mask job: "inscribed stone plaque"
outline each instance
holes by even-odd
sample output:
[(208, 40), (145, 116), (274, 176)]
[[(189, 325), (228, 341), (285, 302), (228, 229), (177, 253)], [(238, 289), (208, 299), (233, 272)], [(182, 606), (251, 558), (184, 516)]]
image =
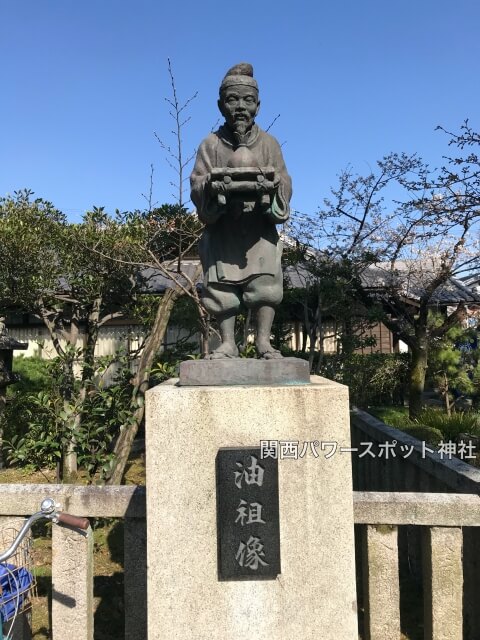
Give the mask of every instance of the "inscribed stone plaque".
[(220, 580), (273, 579), (281, 572), (280, 563), (279, 496), (278, 491), (278, 460), (271, 458), (261, 459), (261, 448), (223, 448), (218, 451), (216, 462), (218, 555), (218, 572)]

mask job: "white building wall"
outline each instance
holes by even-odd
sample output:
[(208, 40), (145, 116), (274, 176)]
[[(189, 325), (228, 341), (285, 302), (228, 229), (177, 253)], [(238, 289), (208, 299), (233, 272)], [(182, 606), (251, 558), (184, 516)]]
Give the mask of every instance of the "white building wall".
[[(145, 337), (145, 332), (140, 325), (121, 325), (119, 326), (105, 326), (100, 328), (95, 353), (96, 358), (114, 356), (120, 349), (128, 353), (139, 350)], [(45, 327), (39, 326), (38, 327), (16, 328), (9, 329), (9, 336), (21, 342), (28, 343), (28, 349), (15, 351), (13, 356), (36, 357), (48, 360), (57, 356), (51, 337)], [(188, 335), (184, 330), (173, 327), (168, 327), (165, 337), (164, 344), (171, 348), (175, 345), (178, 340)], [(108, 385), (112, 383), (119, 368), (119, 364), (112, 364), (102, 375), (97, 377), (97, 382), (102, 385)], [(77, 344), (79, 348), (84, 346), (84, 335), (80, 334)], [(136, 369), (136, 360), (133, 360), (131, 368), (133, 374)], [(81, 363), (76, 368), (76, 374), (81, 376)], [(192, 342), (198, 343), (198, 336), (193, 335)], [(64, 340), (60, 342), (64, 347), (66, 343)]]

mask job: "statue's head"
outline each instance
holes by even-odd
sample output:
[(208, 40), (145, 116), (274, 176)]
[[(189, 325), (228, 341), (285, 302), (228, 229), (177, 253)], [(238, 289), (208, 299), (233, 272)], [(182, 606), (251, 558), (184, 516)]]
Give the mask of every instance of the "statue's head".
[(258, 85), (256, 81), (253, 77), (253, 66), (247, 63), (240, 63), (228, 70), (220, 86), (220, 96), (218, 102), (218, 106), (227, 123), (235, 133), (245, 134), (252, 126), (260, 107), (260, 103), (258, 91)]

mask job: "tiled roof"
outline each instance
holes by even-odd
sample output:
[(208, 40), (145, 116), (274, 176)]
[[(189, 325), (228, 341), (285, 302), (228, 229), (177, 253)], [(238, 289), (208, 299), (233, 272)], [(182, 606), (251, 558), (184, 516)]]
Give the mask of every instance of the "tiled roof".
[[(172, 287), (174, 281), (158, 269), (151, 267), (142, 270), (140, 276), (142, 283), (142, 287), (146, 293), (163, 293), (168, 288)], [(193, 260), (186, 260), (182, 265), (182, 270), (188, 278), (193, 278), (195, 271), (200, 263), (198, 259)], [(188, 282), (185, 278), (180, 276), (178, 281), (185, 286)], [(201, 273), (196, 282), (197, 286), (200, 285), (203, 279)], [(173, 264), (171, 267), (173, 271), (172, 277), (176, 279), (176, 275), (174, 272), (175, 268)]]
[[(402, 292), (405, 298), (418, 301), (424, 293), (426, 285), (431, 281), (435, 274), (434, 267), (425, 262), (397, 262), (397, 267), (393, 272), (390, 268), (390, 263), (378, 263), (365, 270), (361, 276), (363, 284), (367, 290), (384, 290), (393, 285)], [(430, 299), (430, 305), (443, 305), (456, 304), (463, 302), (470, 304), (480, 304), (480, 295), (457, 278), (450, 277), (444, 284), (437, 288)]]
[[(414, 264), (404, 263), (399, 263), (397, 271), (393, 273), (389, 270), (389, 265), (380, 263), (370, 267), (362, 273), (361, 278), (366, 289), (383, 291), (394, 279), (403, 288), (405, 297), (417, 301), (423, 293), (425, 281), (428, 281), (429, 273), (427, 269), (419, 270), (413, 268)], [(451, 277), (445, 284), (437, 289), (431, 299), (431, 305), (441, 304), (445, 305), (463, 302), (471, 304), (480, 304), (480, 294), (466, 286), (461, 280)], [(142, 277), (145, 281), (145, 291), (153, 293), (163, 293), (167, 287), (172, 286), (172, 280), (158, 270), (151, 268), (142, 270)], [(285, 277), (292, 288), (304, 288), (311, 277), (307, 269), (303, 265), (285, 267)], [(199, 263), (199, 259), (185, 261), (182, 267), (188, 277), (192, 277)], [(203, 276), (197, 278), (196, 286), (201, 286)], [(184, 278), (182, 284), (187, 284)], [(430, 270), (430, 274), (434, 272)]]

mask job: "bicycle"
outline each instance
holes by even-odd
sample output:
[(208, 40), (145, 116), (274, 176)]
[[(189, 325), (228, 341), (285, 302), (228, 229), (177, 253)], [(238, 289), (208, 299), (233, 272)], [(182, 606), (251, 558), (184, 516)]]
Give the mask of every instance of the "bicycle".
[[(48, 520), (56, 524), (63, 524), (75, 528), (86, 530), (90, 525), (88, 518), (78, 517), (61, 511), (54, 499), (48, 497), (42, 500), (39, 511), (27, 518), (19, 532), (15, 531), (15, 535), (13, 541), (7, 550), (0, 554), (0, 640), (10, 640), (14, 631), (15, 620), (20, 612), (24, 612), (28, 609), (35, 586), (35, 580), (33, 572), (28, 568), (29, 549), (25, 542), (26, 536), (35, 522), (42, 520)], [(20, 556), (21, 562), (16, 565), (5, 562), (14, 556)]]

